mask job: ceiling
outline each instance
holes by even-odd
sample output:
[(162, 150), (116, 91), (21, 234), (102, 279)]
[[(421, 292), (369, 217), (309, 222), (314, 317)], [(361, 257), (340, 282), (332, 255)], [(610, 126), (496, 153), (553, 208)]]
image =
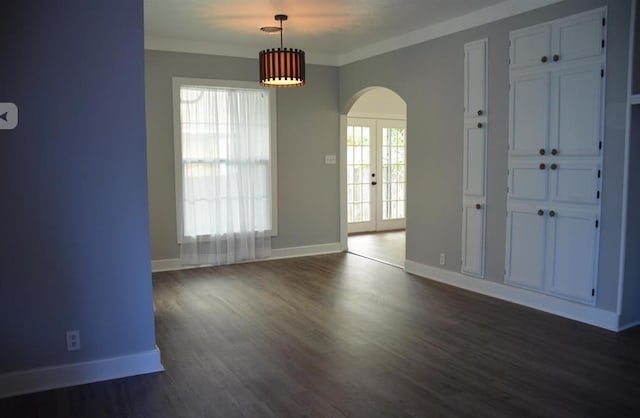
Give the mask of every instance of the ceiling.
[(426, 40), (449, 33), (475, 26), (556, 2), (561, 0), (267, 0), (144, 0), (146, 48), (151, 49), (178, 50), (226, 55), (256, 57), (259, 50), (279, 46), (279, 36), (265, 34), (258, 29), (263, 26), (277, 26), (274, 15), (280, 13), (289, 15), (289, 20), (284, 23), (284, 46), (303, 49), (307, 52), (309, 62), (339, 65)]

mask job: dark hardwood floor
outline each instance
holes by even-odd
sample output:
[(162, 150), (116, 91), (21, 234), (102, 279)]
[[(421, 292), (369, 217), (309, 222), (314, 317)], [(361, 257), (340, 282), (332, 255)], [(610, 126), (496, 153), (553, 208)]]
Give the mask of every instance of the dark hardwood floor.
[(404, 230), (392, 231), (356, 234), (348, 236), (348, 246), (349, 252), (359, 255), (388, 263), (399, 267), (404, 268), (405, 258), (406, 253), (405, 248), (406, 234)]
[(167, 372), (38, 393), (0, 401), (0, 417), (98, 417), (290, 417), (294, 416), (335, 417), (412, 417), (640, 417), (640, 329), (617, 334), (406, 274), (402, 270), (353, 255), (341, 254), (154, 274), (157, 338)]

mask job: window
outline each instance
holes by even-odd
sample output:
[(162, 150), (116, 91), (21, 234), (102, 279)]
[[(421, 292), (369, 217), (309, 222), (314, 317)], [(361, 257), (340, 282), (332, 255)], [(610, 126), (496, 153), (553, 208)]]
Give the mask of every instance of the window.
[(259, 231), (277, 235), (275, 158), (276, 154), (275, 121), (275, 92), (262, 87), (257, 83), (194, 79), (173, 78), (174, 108), (175, 162), (178, 238), (180, 243), (186, 238), (219, 237), (233, 234)]

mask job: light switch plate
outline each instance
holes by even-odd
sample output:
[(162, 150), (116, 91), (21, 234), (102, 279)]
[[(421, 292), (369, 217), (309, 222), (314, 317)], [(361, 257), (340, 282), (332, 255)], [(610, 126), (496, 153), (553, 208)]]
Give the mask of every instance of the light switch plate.
[(0, 130), (7, 130), (16, 129), (18, 122), (18, 110), (17, 106), (13, 103), (0, 103)]
[(336, 155), (325, 155), (325, 164), (330, 165), (334, 165), (337, 163), (337, 159)]

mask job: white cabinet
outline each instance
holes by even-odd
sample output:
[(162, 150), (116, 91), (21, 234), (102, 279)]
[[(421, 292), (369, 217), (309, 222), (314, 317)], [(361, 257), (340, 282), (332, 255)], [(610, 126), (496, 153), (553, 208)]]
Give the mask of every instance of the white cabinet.
[(509, 154), (513, 156), (520, 156), (545, 154), (548, 147), (550, 80), (550, 74), (546, 72), (523, 73), (511, 77), (510, 92), (510, 105)]
[(544, 289), (546, 263), (547, 223), (544, 210), (529, 206), (514, 207), (508, 212), (507, 221), (507, 234), (506, 245), (508, 249), (505, 269), (506, 273), (505, 282), (525, 287), (531, 289), (540, 290)]
[(464, 116), (467, 118), (481, 116), (485, 115), (486, 111), (487, 89), (487, 39), (482, 40), (466, 44), (464, 48), (465, 52), (464, 66), (465, 86), (465, 101), (464, 105), (465, 111)]
[(551, 293), (579, 301), (590, 303), (595, 299), (595, 281), (597, 268), (598, 231), (598, 218), (595, 213), (586, 211), (559, 208), (553, 212), (554, 216), (549, 218), (549, 252), (551, 259), (548, 275), (548, 288)]
[(485, 167), (486, 157), (486, 139), (484, 123), (478, 122), (476, 123), (466, 124), (464, 130), (464, 154), (463, 158), (464, 162), (463, 171), (463, 192), (465, 196), (472, 197), (479, 197), (481, 198), (485, 196), (485, 185), (486, 181), (485, 177), (486, 171)]
[(467, 43), (464, 47), (464, 124), (463, 147), (463, 190), (461, 271), (466, 274), (484, 278), (485, 251), (486, 193), (487, 138), (487, 123), (488, 119), (487, 104), (487, 57), (488, 39)]
[(510, 114), (508, 163), (507, 226), (505, 272), (506, 283), (589, 304), (595, 304), (602, 167), (605, 62), (606, 44), (606, 10), (604, 8), (512, 32), (510, 36)]
[(595, 298), (595, 282), (597, 267), (598, 229), (598, 218), (595, 212), (563, 208), (558, 209), (538, 208), (531, 206), (513, 206), (508, 214), (507, 239), (506, 279), (507, 283), (534, 290), (543, 291), (562, 297), (591, 304)]
[(602, 136), (603, 70), (603, 64), (598, 63), (563, 69), (554, 72), (551, 85), (552, 99), (550, 103), (551, 120), (550, 137), (550, 147), (556, 150), (559, 156), (597, 156), (600, 152), (600, 144)]
[(463, 232), (462, 241), (463, 245), (462, 252), (462, 272), (481, 277), (484, 275), (484, 253), (485, 217), (484, 208), (482, 203), (465, 200), (463, 207)]
[(599, 59), (604, 56), (606, 43), (606, 26), (606, 9), (602, 9), (586, 12), (567, 18), (511, 32), (510, 37), (510, 70), (541, 68), (567, 63), (592, 59)]

